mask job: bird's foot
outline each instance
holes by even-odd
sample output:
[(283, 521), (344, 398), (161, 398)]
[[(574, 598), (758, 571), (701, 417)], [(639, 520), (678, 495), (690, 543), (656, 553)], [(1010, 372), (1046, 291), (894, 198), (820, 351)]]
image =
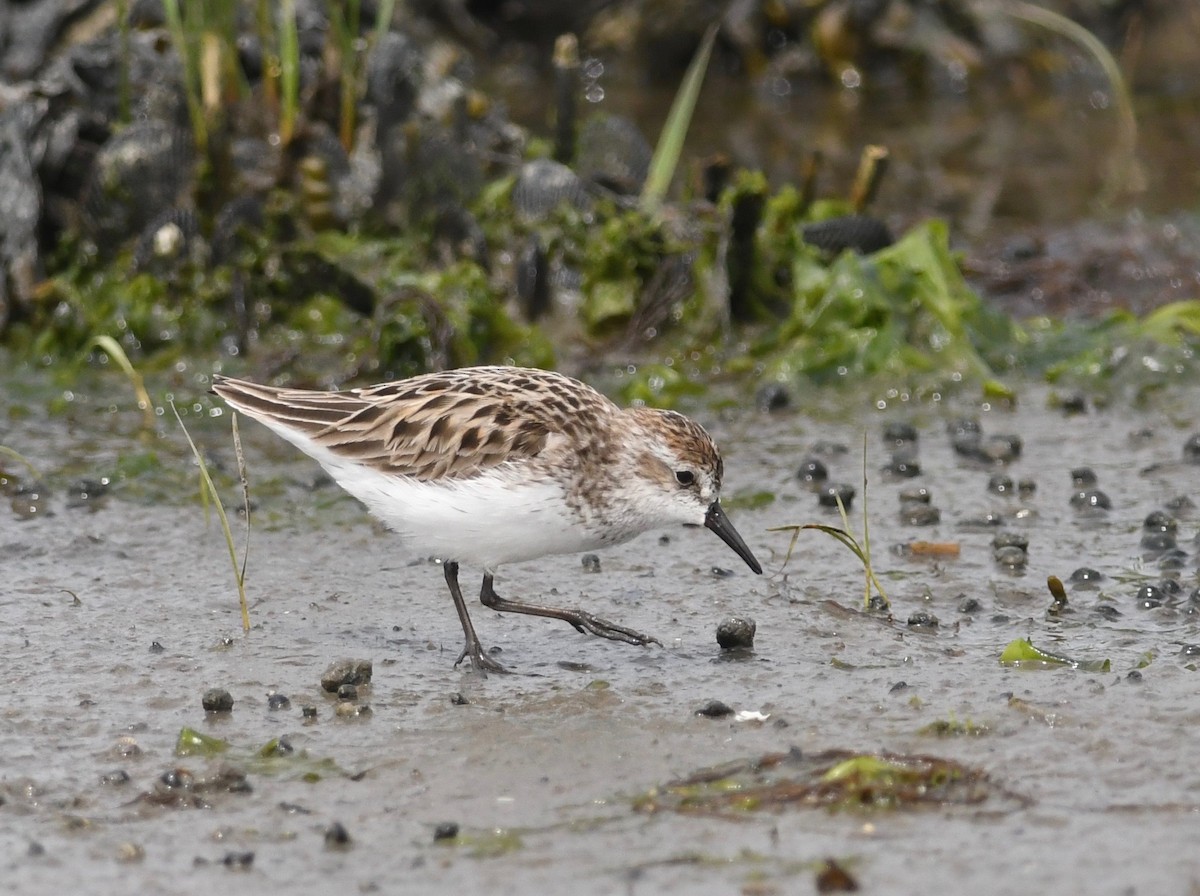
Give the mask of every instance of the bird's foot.
[(489, 656), (484, 652), (481, 644), (477, 641), (473, 643), (468, 641), (454, 664), (456, 669), (465, 659), (469, 659), (473, 671), (480, 674), (484, 677), (490, 672), (501, 674), (508, 674), (510, 670)]
[(654, 644), (664, 646), (657, 638), (608, 621), (581, 610), (564, 611), (563, 618), (581, 633), (587, 633), (608, 639), (643, 646)]

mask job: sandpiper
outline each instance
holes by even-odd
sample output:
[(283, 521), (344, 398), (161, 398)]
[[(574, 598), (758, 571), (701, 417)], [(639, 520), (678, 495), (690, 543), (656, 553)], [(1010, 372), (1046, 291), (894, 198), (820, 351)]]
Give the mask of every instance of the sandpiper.
[(257, 420), (318, 461), (336, 482), (396, 532), (413, 551), (439, 558), (467, 641), (456, 665), (467, 657), (478, 672), (507, 670), (485, 652), (472, 624), (458, 581), (459, 563), (478, 564), (485, 571), (479, 600), (490, 609), (563, 619), (581, 632), (643, 646), (658, 640), (581, 610), (521, 603), (498, 596), (492, 585), (499, 564), (616, 545), (647, 531), (681, 523), (710, 528), (758, 574), (763, 570), (718, 502), (724, 465), (714, 442), (702, 427), (677, 412), (639, 407), (623, 409), (586, 384), (556, 372), (512, 367), (472, 367), (422, 375), (406, 380), (337, 392), (280, 388), (214, 375), (213, 390), (234, 408)]

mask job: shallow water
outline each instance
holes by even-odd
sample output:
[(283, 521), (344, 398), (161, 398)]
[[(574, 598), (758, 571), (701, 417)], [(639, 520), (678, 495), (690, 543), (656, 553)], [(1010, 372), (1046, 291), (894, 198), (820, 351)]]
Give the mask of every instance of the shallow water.
[[(148, 444), (137, 437), (137, 414), (79, 394), (64, 415), (46, 417), (37, 401), (9, 397), (0, 442), (24, 454), (51, 482), (50, 497), (29, 520), (0, 511), (0, 648), (8, 691), (0, 706), (0, 869), (9, 892), (280, 892), (297, 890), (649, 893), (807, 892), (821, 859), (835, 856), (867, 890), (882, 892), (1186, 892), (1200, 887), (1200, 860), (1194, 848), (1200, 784), (1193, 733), (1200, 721), (1195, 660), (1180, 652), (1200, 636), (1185, 598), (1197, 585), (1197, 512), (1178, 509), (1183, 592), (1175, 607), (1139, 610), (1135, 590), (1162, 575), (1139, 546), (1143, 518), (1179, 496), (1199, 497), (1200, 468), (1182, 464), (1182, 445), (1200, 421), (1200, 393), (1184, 387), (1149, 410), (1110, 409), (1072, 417), (1048, 409), (1045, 389), (1028, 385), (1016, 410), (900, 406), (879, 411), (846, 393), (824, 393), (811, 406), (770, 416), (751, 411), (699, 414), (725, 448), (729, 513), (769, 572), (759, 579), (704, 529), (650, 535), (603, 554), (598, 575), (570, 556), (501, 568), (500, 594), (586, 608), (660, 638), (666, 647), (645, 649), (585, 637), (554, 621), (472, 611), (481, 636), (517, 674), (483, 679), (453, 667), (462, 638), (438, 566), (398, 556), (395, 542), (319, 478), (317, 466), (249, 422), (242, 429), (256, 508), (248, 576), (252, 631), (243, 637), (223, 535), (197, 505), (187, 452), (173, 426)], [(997, 789), (978, 806), (863, 813), (806, 809), (745, 814), (743, 820), (632, 811), (631, 798), (709, 765), (794, 748), (934, 754), (984, 770)], [(788, 536), (769, 526), (838, 520), (793, 478), (801, 458), (821, 439), (848, 447), (827, 459), (834, 479), (861, 486), (862, 432), (867, 432), (872, 546), (895, 619), (861, 613), (862, 575), (851, 555), (827, 537), (807, 532), (782, 570)], [(968, 409), (979, 417), (985, 435), (1020, 434), (1024, 452), (1003, 470), (1038, 487), (1027, 500), (987, 494), (991, 469), (954, 454), (944, 422)], [(159, 806), (143, 798), (165, 772), (182, 767), (202, 779), (230, 766), (245, 771), (251, 792), (204, 792), (205, 809)], [(373, 660), (374, 680), (359, 696), (372, 713), (341, 719), (318, 683), (325, 666), (343, 656)], [(921, 477), (895, 482), (880, 474), (882, 425), (897, 419), (919, 427)], [(1011, 639), (1022, 637), (1080, 660), (1110, 659), (1111, 672), (1001, 667), (997, 658)], [(155, 470), (119, 478), (95, 508), (67, 506), (67, 482), (152, 452)], [(217, 467), (233, 469), (227, 423), (203, 399), (188, 425)], [(988, 512), (1030, 538), (1028, 569), (1016, 576), (993, 562)], [(735, 612), (758, 621), (754, 655), (724, 658), (713, 638), (717, 622)], [(1114, 509), (1097, 517), (1072, 510), (1070, 469), (1092, 466)], [(943, 513), (937, 526), (907, 527), (897, 516), (899, 490), (924, 484)], [(1070, 611), (1054, 618), (1045, 580), (1087, 564), (1107, 576), (1094, 591), (1067, 585)], [(183, 726), (229, 741), (221, 758), (174, 755)], [(904, 560), (890, 548), (915, 540), (958, 543), (958, 559)], [(702, 718), (694, 712), (710, 700), (770, 715), (765, 722)], [(316, 762), (255, 760), (256, 750), (281, 735)], [(943, 720), (986, 728), (978, 737), (935, 738), (920, 729)], [(233, 713), (206, 717), (200, 695), (211, 686), (231, 691)], [(351, 835), (349, 848), (327, 848), (323, 832), (339, 821)], [(918, 609), (938, 615), (938, 629), (910, 629), (905, 620)], [(433, 841), (437, 823), (461, 825), (458, 845)], [(268, 710), (271, 690), (289, 695), (290, 709)], [(249, 868), (226, 867), (224, 858), (254, 852)], [(746, 505), (762, 490), (777, 497), (759, 510)], [(981, 602), (977, 613), (959, 612), (964, 595)], [(122, 769), (126, 784), (100, 783)]]

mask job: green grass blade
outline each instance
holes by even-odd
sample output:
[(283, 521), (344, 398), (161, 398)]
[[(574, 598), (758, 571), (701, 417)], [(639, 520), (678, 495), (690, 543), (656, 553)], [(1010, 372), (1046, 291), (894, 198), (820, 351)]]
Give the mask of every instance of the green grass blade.
[(164, 12), (172, 42), (180, 59), (181, 67), (183, 72), (184, 92), (196, 147), (201, 154), (205, 154), (207, 149), (207, 127), (200, 94), (199, 75), (196, 56), (184, 25), (178, 0), (163, 0)]
[(281, 114), (279, 128), (281, 142), (286, 148), (294, 135), (298, 115), (299, 99), (299, 43), (294, 0), (281, 0), (279, 11), (279, 32), (281, 79)]
[(34, 481), (41, 481), (42, 478), (37, 468), (25, 457), (15, 450), (4, 445), (0, 445), (0, 455), (8, 457), (26, 467)]
[(1117, 146), (1112, 157), (1101, 195), (1104, 202), (1108, 202), (1123, 192), (1134, 192), (1143, 188), (1143, 178), (1135, 159), (1138, 136), (1138, 128), (1128, 85), (1116, 60), (1102, 42), (1083, 26), (1061, 14), (1020, 0), (1012, 0), (1004, 7), (1014, 18), (1037, 25), (1076, 43), (1094, 58), (1103, 71), (1112, 89), (1117, 115)]
[(97, 346), (106, 353), (128, 378), (134, 390), (147, 429), (153, 429), (156, 423), (156, 419), (153, 404), (144, 384), (141, 374), (135, 369), (121, 345), (109, 335), (97, 335), (88, 343), (87, 350)]
[(684, 143), (707, 69), (712, 49), (719, 26), (715, 23), (707, 30), (676, 95), (655, 149), (640, 200), (642, 211), (648, 214), (656, 213), (666, 195), (679, 161)]
[(202, 483), (216, 508), (226, 542), (238, 589), (243, 628), (246, 633), (250, 630), (250, 622), (244, 584), (244, 563), (240, 568), (229, 521), (218, 492), (212, 480), (204, 460), (182, 420), (172, 400), (170, 406), (199, 467)]

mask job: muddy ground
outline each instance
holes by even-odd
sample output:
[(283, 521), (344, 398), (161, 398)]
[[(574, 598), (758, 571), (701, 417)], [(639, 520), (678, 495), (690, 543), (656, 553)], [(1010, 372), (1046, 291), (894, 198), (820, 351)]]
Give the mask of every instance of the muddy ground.
[[(253, 629), (243, 636), (224, 538), (200, 508), (179, 430), (164, 425), (153, 449), (178, 486), (149, 498), (131, 475), (99, 501), (71, 498), (64, 470), (111, 468), (122, 452), (146, 451), (129, 408), (78, 395), (71, 414), (46, 417), (33, 406), (9, 405), (0, 442), (23, 453), (52, 485), (31, 517), (0, 511), (0, 648), (6, 693), (0, 704), (0, 874), (9, 893), (387, 892), (811, 893), (824, 859), (833, 858), (868, 892), (1019, 892), (1180, 893), (1200, 891), (1195, 835), (1200, 802), (1195, 602), (1198, 467), (1181, 461), (1200, 414), (1200, 395), (1190, 387), (1142, 412), (1120, 407), (1070, 416), (1048, 407), (1046, 389), (1026, 386), (1017, 410), (896, 404), (881, 410), (836, 392), (784, 413), (699, 413), (725, 448), (729, 513), (768, 571), (757, 578), (707, 530), (656, 533), (600, 555), (598, 574), (570, 556), (501, 568), (496, 587), (504, 595), (584, 607), (659, 637), (665, 647), (645, 649), (586, 637), (555, 621), (473, 612), (478, 630), (516, 674), (483, 679), (453, 666), (462, 638), (438, 566), (398, 556), (395, 543), (318, 476), (318, 467), (248, 422), (243, 429), (256, 505), (247, 583)], [(634, 810), (638, 798), (707, 766), (794, 748), (933, 754), (986, 774), (978, 802), (876, 811), (790, 807), (740, 811), (737, 818)], [(867, 433), (872, 545), (894, 617), (862, 613), (862, 576), (851, 555), (827, 537), (807, 532), (785, 568), (787, 537), (770, 526), (838, 520), (794, 476), (801, 461), (822, 440), (849, 449), (824, 455), (834, 479), (861, 486), (862, 433)], [(1164, 578), (1158, 559), (1141, 547), (1144, 517), (1169, 505), (1178, 526), (1180, 592), (1153, 609), (1139, 607), (1138, 588)], [(986, 435), (1019, 434), (1023, 452), (1009, 464), (991, 466), (954, 453), (945, 421), (969, 411)], [(340, 716), (318, 681), (338, 658), (371, 659), (375, 672), (354, 716)], [(1109, 672), (1001, 666), (1004, 646), (1020, 637), (1083, 661), (1110, 660)], [(880, 433), (893, 420), (917, 425), (920, 477), (889, 479)], [(233, 464), (227, 424), (202, 402), (188, 423), (218, 467)], [(735, 613), (757, 620), (754, 653), (730, 658), (714, 642), (716, 624)], [(1113, 509), (1089, 513), (1071, 508), (1073, 467), (1091, 466)], [(913, 527), (898, 516), (900, 490), (928, 487), (941, 522)], [(992, 540), (1001, 529), (1028, 536), (1028, 566), (1014, 570), (993, 560)], [(176, 755), (183, 727), (229, 742), (222, 756)], [(892, 548), (917, 540), (958, 544), (958, 558), (906, 559)], [(994, 495), (986, 484), (997, 471), (1037, 484), (1032, 496)], [(706, 718), (695, 713), (714, 699), (767, 719)], [(200, 699), (213, 686), (231, 692), (232, 713), (206, 714)], [(1067, 582), (1068, 610), (1050, 614), (1049, 574)], [(1105, 576), (1089, 590), (1068, 580), (1083, 565)], [(282, 737), (295, 752), (269, 761), (257, 752)], [(937, 615), (937, 627), (907, 624), (918, 610)], [(437, 841), (438, 825), (453, 822), (459, 837)], [(269, 708), (272, 691), (291, 698), (288, 708)], [(766, 507), (749, 507), (760, 491), (776, 496)], [(962, 736), (934, 736), (937, 722)]]

